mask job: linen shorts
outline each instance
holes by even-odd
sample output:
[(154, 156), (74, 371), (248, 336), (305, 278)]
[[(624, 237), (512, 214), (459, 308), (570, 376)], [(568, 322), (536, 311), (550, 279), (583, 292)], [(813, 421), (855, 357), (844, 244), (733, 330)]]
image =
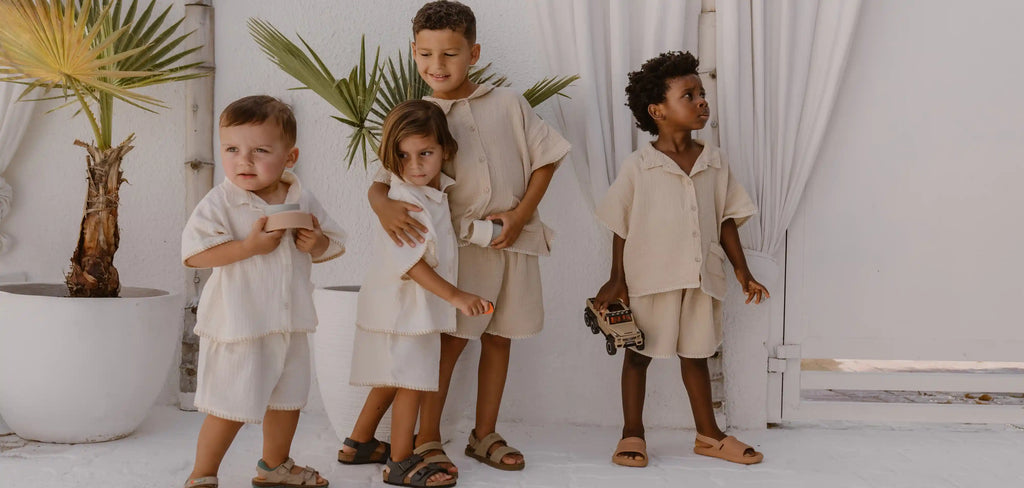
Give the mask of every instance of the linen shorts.
[(239, 343), (224, 343), (200, 337), (200, 343), (195, 404), (199, 411), (229, 420), (248, 423), (261, 423), (266, 410), (299, 410), (305, 406), (309, 395), (311, 373), (309, 343), (306, 333), (278, 333)]
[(458, 288), (493, 302), (495, 309), (492, 314), (471, 317), (458, 313), (456, 321), (457, 330), (449, 335), (467, 339), (478, 339), (485, 333), (512, 339), (526, 338), (540, 333), (543, 327), (544, 317), (539, 258), (532, 255), (470, 245), (459, 248)]
[(356, 386), (393, 387), (424, 391), (437, 391), (439, 382), (440, 342), (440, 333), (420, 335), (399, 335), (369, 331), (356, 327), (350, 374), (350, 384)]
[(687, 358), (706, 358), (714, 355), (722, 340), (722, 303), (697, 288), (690, 288), (634, 297), (630, 297), (630, 307), (633, 313), (634, 321), (645, 336), (645, 347), (643, 351), (632, 348), (635, 352), (654, 358), (665, 358), (676, 356)]

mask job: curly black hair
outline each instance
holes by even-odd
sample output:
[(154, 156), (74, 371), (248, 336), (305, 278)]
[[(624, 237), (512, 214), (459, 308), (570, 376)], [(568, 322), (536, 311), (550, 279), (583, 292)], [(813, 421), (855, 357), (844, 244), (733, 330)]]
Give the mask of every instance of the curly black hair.
[(441, 30), (448, 29), (461, 34), (467, 39), (470, 45), (475, 44), (476, 36), (476, 22), (474, 14), (470, 7), (456, 1), (438, 0), (423, 5), (417, 12), (413, 20), (413, 36), (422, 30)]
[(658, 128), (648, 111), (648, 105), (665, 102), (669, 79), (693, 75), (697, 75), (698, 59), (689, 52), (671, 51), (659, 55), (645, 62), (639, 70), (628, 74), (629, 82), (625, 89), (627, 97), (627, 105), (635, 118), (637, 127), (653, 135), (658, 135)]

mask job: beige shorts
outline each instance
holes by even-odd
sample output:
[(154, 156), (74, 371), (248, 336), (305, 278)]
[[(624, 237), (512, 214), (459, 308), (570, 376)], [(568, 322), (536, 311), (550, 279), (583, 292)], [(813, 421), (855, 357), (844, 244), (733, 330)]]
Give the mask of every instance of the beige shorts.
[(491, 314), (470, 317), (457, 313), (457, 330), (450, 335), (467, 339), (478, 339), (485, 333), (512, 339), (526, 338), (540, 333), (544, 323), (543, 302), (539, 261), (537, 256), (470, 245), (459, 248), (459, 269), (457, 286), (462, 290), (473, 293), (493, 302), (496, 310)]
[(197, 386), (195, 405), (199, 411), (229, 420), (248, 423), (261, 423), (266, 410), (298, 410), (306, 406), (310, 385), (310, 356), (308, 339), (305, 333), (273, 334), (249, 341), (234, 343), (223, 343), (201, 337), (198, 363)]
[(644, 296), (630, 297), (630, 305), (635, 322), (645, 336), (645, 348), (641, 351), (634, 349), (635, 352), (654, 358), (665, 358), (676, 356), (687, 358), (706, 358), (714, 355), (722, 340), (722, 328), (721, 324), (722, 310), (721, 302), (706, 294), (698, 288), (676, 290)]
[(439, 382), (440, 342), (440, 333), (420, 335), (400, 335), (367, 331), (357, 327), (354, 338), (350, 376), (350, 384), (355, 386), (392, 387), (423, 391), (437, 391)]

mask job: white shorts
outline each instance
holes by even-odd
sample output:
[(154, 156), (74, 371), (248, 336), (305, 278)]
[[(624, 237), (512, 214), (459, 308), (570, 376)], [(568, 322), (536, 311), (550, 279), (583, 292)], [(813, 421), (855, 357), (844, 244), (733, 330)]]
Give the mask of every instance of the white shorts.
[(357, 327), (353, 347), (350, 377), (350, 384), (355, 386), (392, 387), (423, 391), (437, 391), (439, 382), (440, 334), (436, 333), (421, 335), (400, 335), (367, 331)]
[(299, 410), (305, 406), (309, 395), (311, 375), (309, 343), (306, 333), (278, 333), (239, 343), (223, 343), (200, 337), (200, 342), (195, 406), (199, 411), (225, 419), (244, 423), (261, 423), (267, 410)]

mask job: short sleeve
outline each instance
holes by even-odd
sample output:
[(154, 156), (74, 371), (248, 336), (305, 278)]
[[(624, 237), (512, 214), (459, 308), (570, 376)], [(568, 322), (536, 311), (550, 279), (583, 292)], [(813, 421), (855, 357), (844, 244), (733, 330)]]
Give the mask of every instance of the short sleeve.
[(391, 178), (393, 174), (382, 166), (378, 168), (378, 169), (374, 175), (372, 182), (376, 182), (385, 184), (390, 186)]
[(182, 264), (189, 267), (185, 262), (189, 258), (221, 244), (229, 242), (235, 239), (230, 230), (223, 201), (216, 188), (209, 192), (199, 203), (186, 223), (182, 235)]
[(635, 189), (635, 181), (636, 175), (635, 166), (627, 162), (620, 173), (598, 205), (596, 211), (596, 216), (601, 223), (621, 238), (626, 239), (629, 232), (629, 216), (631, 211)]
[(534, 171), (549, 164), (559, 165), (571, 148), (570, 143), (539, 116), (522, 96), (518, 96), (521, 111), (523, 116), (526, 140), (530, 159), (530, 172)]
[(306, 196), (308, 200), (308, 212), (315, 216), (320, 224), (322, 232), (329, 240), (329, 247), (320, 257), (313, 259), (313, 263), (320, 263), (328, 261), (341, 256), (345, 251), (345, 244), (347, 236), (344, 231), (323, 208), (317, 199), (312, 194), (307, 192)]
[(728, 177), (724, 210), (719, 225), (727, 219), (734, 219), (737, 228), (743, 225), (750, 217), (756, 213), (756, 207), (743, 187), (738, 182), (730, 170)]

